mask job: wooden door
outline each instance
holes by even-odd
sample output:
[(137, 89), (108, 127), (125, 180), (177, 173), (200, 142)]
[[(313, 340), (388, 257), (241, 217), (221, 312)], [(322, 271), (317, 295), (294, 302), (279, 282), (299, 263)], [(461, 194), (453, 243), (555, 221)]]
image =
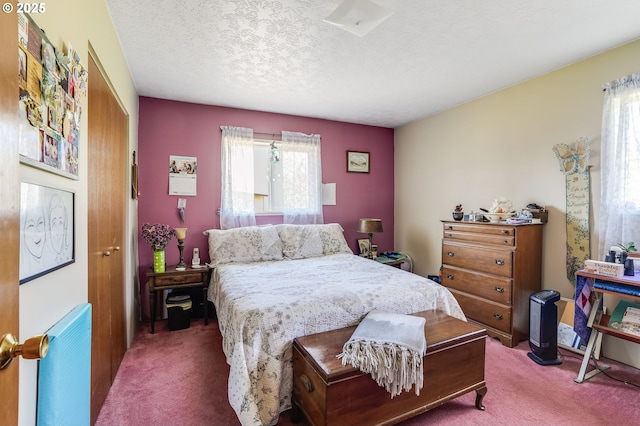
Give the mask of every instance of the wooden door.
[(88, 107), (88, 253), (89, 284), (88, 297), (93, 307), (92, 337), (91, 424), (95, 422), (108, 393), (126, 349), (126, 339), (124, 293), (124, 258), (126, 199), (129, 194), (126, 183), (127, 169), (128, 119), (91, 54), (89, 58)]
[[(18, 104), (17, 15), (13, 13), (0, 13), (0, 82), (0, 156), (2, 163), (0, 170), (0, 233), (2, 240), (0, 247), (0, 297), (0, 337), (9, 333), (19, 337), (19, 199), (20, 191), (18, 145)], [(13, 425), (18, 424), (18, 370), (18, 358), (11, 365), (0, 371), (0, 415), (2, 424)]]

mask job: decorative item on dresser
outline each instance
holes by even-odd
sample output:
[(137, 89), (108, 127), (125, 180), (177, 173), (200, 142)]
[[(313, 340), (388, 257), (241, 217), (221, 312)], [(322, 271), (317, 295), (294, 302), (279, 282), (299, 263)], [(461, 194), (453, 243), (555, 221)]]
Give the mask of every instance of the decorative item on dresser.
[(166, 267), (165, 260), (165, 255), (164, 251), (171, 239), (176, 235), (176, 231), (168, 225), (164, 224), (154, 224), (144, 223), (142, 227), (141, 234), (144, 240), (151, 245), (151, 247), (154, 252), (154, 272), (159, 273), (164, 272)]
[(184, 245), (184, 241), (186, 237), (188, 229), (186, 228), (175, 228), (176, 237), (178, 241), (179, 257), (179, 261), (176, 266), (176, 270), (180, 271), (184, 271), (186, 269), (186, 265), (184, 261), (183, 255)]
[(489, 335), (500, 339), (503, 345), (511, 347), (528, 338), (529, 330), (529, 295), (541, 291), (542, 224), (517, 225), (494, 223), (465, 223), (449, 221), (443, 221), (442, 260), (443, 269), (442, 284), (451, 290), (469, 320), (481, 324), (486, 328)]
[(372, 258), (376, 258), (372, 254), (371, 250), (373, 249), (373, 242), (372, 244), (373, 233), (379, 233), (383, 232), (382, 222), (381, 219), (367, 218), (359, 219), (359, 223), (357, 231), (360, 233), (364, 233), (368, 234), (369, 244), (369, 250), (367, 257)]
[(457, 204), (452, 214), (453, 219), (457, 221), (461, 221), (464, 217), (464, 212), (461, 204)]

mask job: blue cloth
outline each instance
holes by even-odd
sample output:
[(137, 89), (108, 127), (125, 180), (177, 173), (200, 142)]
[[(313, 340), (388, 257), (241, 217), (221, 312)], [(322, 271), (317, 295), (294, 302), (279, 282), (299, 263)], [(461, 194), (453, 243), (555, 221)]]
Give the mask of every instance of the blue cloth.
[(77, 306), (50, 329), (47, 332), (49, 339), (49, 350), (45, 357), (39, 361), (37, 414), (37, 425), (72, 425), (77, 426), (90, 425), (91, 369), (91, 305), (87, 303)]
[(596, 288), (610, 291), (626, 295), (640, 297), (640, 287), (618, 283), (600, 280), (596, 280), (594, 286)]

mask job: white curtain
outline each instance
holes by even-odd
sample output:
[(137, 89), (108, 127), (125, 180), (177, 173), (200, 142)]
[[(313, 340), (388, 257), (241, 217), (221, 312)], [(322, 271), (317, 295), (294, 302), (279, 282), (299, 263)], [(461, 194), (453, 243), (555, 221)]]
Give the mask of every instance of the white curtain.
[(636, 73), (611, 82), (605, 86), (605, 95), (603, 113), (601, 145), (601, 170), (602, 176), (599, 227), (599, 260), (603, 260), (605, 255), (611, 246), (640, 240), (640, 73)]
[(283, 170), (283, 222), (289, 224), (323, 224), (322, 201), (322, 184), (320, 134), (306, 135), (302, 133), (283, 131), (280, 151)]
[(221, 126), (222, 133), (221, 154), (221, 181), (222, 185), (220, 219), (220, 229), (228, 229), (238, 227), (256, 225), (254, 202), (254, 153), (253, 130), (248, 128), (225, 126)]

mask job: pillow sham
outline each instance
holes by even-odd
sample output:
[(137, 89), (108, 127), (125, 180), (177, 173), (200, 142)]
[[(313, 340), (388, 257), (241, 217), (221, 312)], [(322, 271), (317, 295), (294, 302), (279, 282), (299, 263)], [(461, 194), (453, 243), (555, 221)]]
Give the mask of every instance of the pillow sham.
[(251, 262), (273, 260), (282, 260), (282, 244), (275, 226), (271, 225), (262, 225), (227, 229), (228, 230), (212, 229), (203, 232), (208, 236), (208, 241), (210, 262), (213, 266), (227, 263), (240, 262), (244, 263)]
[(336, 223), (317, 225), (323, 247), (323, 255), (342, 253), (346, 253), (353, 254), (353, 251), (349, 247), (344, 236), (344, 230), (340, 224)]
[(276, 225), (282, 244), (283, 256), (288, 259), (299, 259), (322, 256), (324, 254), (322, 242), (317, 225), (304, 225), (283, 224)]

